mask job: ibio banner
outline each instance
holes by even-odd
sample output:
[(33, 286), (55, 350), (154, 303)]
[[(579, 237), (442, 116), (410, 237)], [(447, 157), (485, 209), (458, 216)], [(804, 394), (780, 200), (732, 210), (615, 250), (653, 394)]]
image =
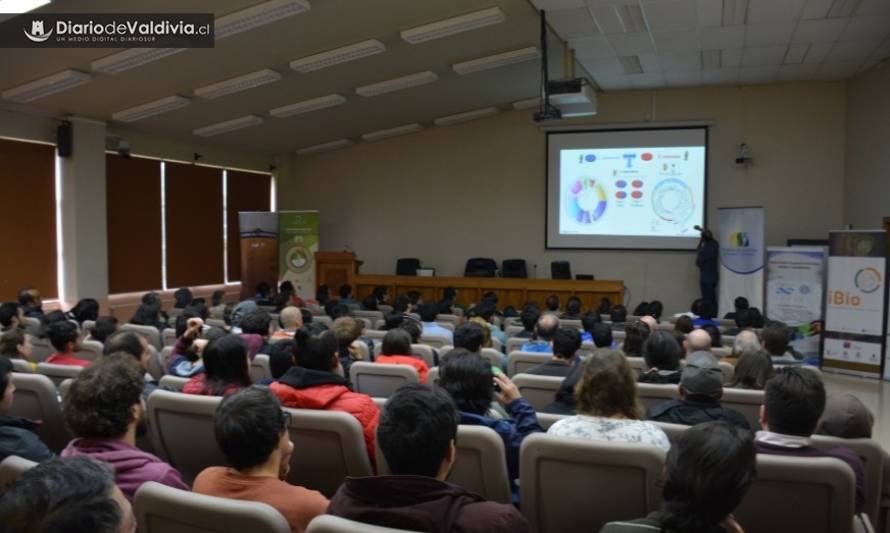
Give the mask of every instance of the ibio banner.
[(316, 289), (315, 254), (319, 248), (319, 211), (284, 211), (278, 213), (279, 231), (279, 281), (291, 281), (297, 294), (304, 299), (311, 299), (315, 297)]
[(882, 230), (869, 231), (836, 231), (830, 233), (829, 244), (828, 276), (826, 296), (826, 313), (822, 365), (824, 369), (878, 378), (882, 376), (885, 360), (887, 291), (886, 276), (886, 232)]

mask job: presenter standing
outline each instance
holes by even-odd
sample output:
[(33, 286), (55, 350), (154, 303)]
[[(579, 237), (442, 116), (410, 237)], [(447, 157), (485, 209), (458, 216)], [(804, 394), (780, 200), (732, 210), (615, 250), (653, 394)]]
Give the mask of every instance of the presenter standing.
[(700, 286), (703, 300), (711, 302), (713, 310), (717, 311), (718, 307), (716, 295), (716, 290), (719, 278), (718, 269), (719, 243), (714, 239), (713, 233), (709, 230), (702, 230), (697, 253), (696, 264), (700, 270)]

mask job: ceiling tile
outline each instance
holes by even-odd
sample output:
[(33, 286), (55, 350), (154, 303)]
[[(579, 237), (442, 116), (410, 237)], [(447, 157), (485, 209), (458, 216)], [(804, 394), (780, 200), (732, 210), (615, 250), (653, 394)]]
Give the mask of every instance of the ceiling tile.
[(825, 18), (830, 10), (833, 0), (807, 0), (806, 4), (801, 15), (801, 20)]
[(608, 35), (622, 33), (624, 32), (624, 28), (616, 11), (612, 6), (604, 5), (589, 7), (589, 11), (596, 23), (602, 33)]
[(533, 5), (538, 9), (543, 9), (548, 12), (562, 10), (587, 7), (583, 0), (531, 0)]
[(877, 14), (890, 14), (890, 3), (886, 0), (862, 0), (859, 6), (855, 12), (856, 15)]
[(779, 68), (777, 64), (776, 66), (744, 67), (739, 70), (739, 83), (765, 83), (775, 81)]
[(605, 36), (598, 35), (571, 40), (570, 45), (574, 48), (575, 52), (576, 58), (611, 57), (616, 56)]
[(835, 63), (855, 62), (860, 63), (866, 59), (881, 43), (880, 41), (852, 41), (850, 42), (842, 42), (836, 43), (826, 59), (826, 62)]
[(765, 23), (748, 25), (746, 28), (746, 35), (745, 44), (749, 47), (760, 47), (787, 44), (790, 40), (795, 28), (795, 24), (790, 22), (778, 22), (776, 23)]
[(777, 76), (777, 79), (783, 81), (794, 81), (810, 79), (817, 73), (821, 65), (815, 64), (794, 64), (792, 65), (784, 65), (780, 66)]
[(776, 65), (781, 64), (788, 48), (784, 46), (779, 46), (775, 47), (765, 47), (745, 48), (742, 61), (742, 67), (754, 67)]
[(620, 90), (632, 88), (632, 86), (626, 75), (620, 74), (622, 75), (608, 75), (594, 76), (594, 80), (599, 87), (604, 90)]
[(642, 0), (642, 8), (650, 31), (665, 31), (692, 30), (696, 28), (697, 18), (697, 10), (695, 0)]
[(655, 52), (655, 48), (652, 42), (652, 39), (649, 33), (628, 33), (608, 36), (608, 39), (612, 47), (618, 55), (635, 55)]
[(827, 43), (816, 43), (811, 45), (803, 62), (807, 64), (814, 63), (822, 63), (831, 51), (834, 45)]
[(697, 18), (699, 27), (717, 27), (722, 25), (722, 2), (715, 0), (697, 0)]
[(670, 52), (659, 55), (659, 60), (665, 72), (676, 71), (701, 70), (701, 52)]
[(890, 39), (888, 39), (874, 51), (872, 53), (869, 57), (870, 60), (880, 61), (886, 58), (890, 58)]
[(643, 69), (644, 73), (652, 73), (661, 72), (663, 68), (659, 59), (659, 56), (652, 54), (640, 54), (638, 58)]
[(702, 83), (706, 85), (713, 85), (732, 84), (736, 83), (738, 79), (739, 69), (735, 68), (721, 68), (717, 69), (703, 70), (701, 74)]
[(845, 18), (831, 18), (833, 19), (810, 20), (804, 20), (799, 22), (791, 40), (792, 43), (805, 43), (824, 42), (828, 43), (835, 42), (844, 30), (847, 24), (849, 19)]
[(741, 49), (725, 49), (721, 51), (721, 64), (723, 68), (732, 67), (736, 67), (740, 66), (742, 58), (743, 50)]
[(702, 49), (714, 49), (741, 48), (744, 46), (745, 26), (739, 24), (738, 26), (722, 27), (703, 27), (698, 29), (699, 41)]
[(797, 43), (789, 46), (783, 61), (784, 64), (801, 64), (810, 46), (809, 44), (803, 43)]
[(617, 57), (613, 58), (595, 58), (580, 60), (581, 65), (592, 75), (596, 78), (599, 74), (606, 75), (624, 75), (624, 70), (620, 62)]
[(663, 74), (659, 73), (644, 73), (642, 74), (635, 74), (627, 76), (634, 88), (644, 89), (645, 88), (659, 88), (664, 87), (666, 83)]
[(668, 86), (673, 87), (698, 86), (702, 84), (701, 70), (697, 71), (670, 71), (665, 73), (665, 79)]
[(692, 31), (675, 31), (671, 32), (653, 32), (652, 34), (655, 45), (659, 53), (672, 52), (690, 52), (700, 50), (696, 32)]
[(876, 66), (879, 63), (876, 61), (867, 61), (862, 64), (857, 72), (858, 73), (866, 72), (867, 71)]
[(849, 18), (849, 23), (841, 35), (839, 40), (844, 41), (850, 41), (874, 39), (882, 39), (890, 36), (890, 16), (870, 15), (866, 16), (857, 16)]
[(600, 34), (588, 10), (583, 8), (571, 9), (549, 13), (547, 19), (549, 23), (560, 36), (564, 40)]
[(846, 79), (856, 74), (861, 66), (861, 62), (828, 62), (822, 64), (816, 76), (819, 79), (833, 80)]
[(804, 5), (804, 0), (750, 0), (748, 10), (747, 20), (748, 24), (754, 24), (786, 21), (790, 22), (797, 21)]

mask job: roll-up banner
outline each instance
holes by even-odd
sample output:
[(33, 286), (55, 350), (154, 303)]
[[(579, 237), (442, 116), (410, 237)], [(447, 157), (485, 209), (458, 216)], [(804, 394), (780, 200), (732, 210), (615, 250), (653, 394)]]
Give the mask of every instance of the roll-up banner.
[(765, 314), (769, 319), (783, 322), (794, 330), (792, 345), (794, 349), (805, 356), (808, 363), (819, 365), (821, 333), (824, 325), (823, 318), (824, 292), (826, 268), (827, 248), (821, 247), (768, 247), (767, 252), (767, 284), (765, 308)]
[(741, 296), (746, 297), (752, 307), (763, 308), (764, 264), (765, 251), (764, 238), (764, 209), (760, 207), (718, 208), (718, 232), (720, 268), (719, 279), (719, 310), (721, 316), (734, 309), (734, 298)]
[(319, 249), (319, 211), (283, 211), (278, 213), (280, 242), (279, 261), (279, 281), (291, 281), (294, 286), (296, 294), (305, 300), (314, 299), (316, 290), (315, 254)]
[(883, 375), (887, 332), (886, 232), (882, 230), (866, 231), (831, 231), (829, 240), (828, 280), (827, 285), (825, 331), (823, 335), (823, 354), (822, 367), (826, 370), (878, 378)]

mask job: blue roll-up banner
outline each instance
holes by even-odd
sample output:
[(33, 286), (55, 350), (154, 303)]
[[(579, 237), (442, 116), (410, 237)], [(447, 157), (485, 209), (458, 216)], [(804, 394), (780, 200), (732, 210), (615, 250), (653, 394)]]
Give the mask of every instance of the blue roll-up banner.
[(768, 247), (767, 252), (767, 283), (765, 313), (769, 319), (783, 322), (792, 328), (795, 334), (792, 343), (794, 349), (805, 356), (809, 364), (819, 365), (821, 333), (823, 329), (823, 312), (827, 251), (826, 247)]
[(763, 308), (765, 242), (764, 235), (764, 209), (760, 207), (718, 208), (718, 227), (717, 238), (720, 246), (719, 312), (721, 316), (734, 310), (734, 298), (741, 296), (747, 298), (751, 307)]

